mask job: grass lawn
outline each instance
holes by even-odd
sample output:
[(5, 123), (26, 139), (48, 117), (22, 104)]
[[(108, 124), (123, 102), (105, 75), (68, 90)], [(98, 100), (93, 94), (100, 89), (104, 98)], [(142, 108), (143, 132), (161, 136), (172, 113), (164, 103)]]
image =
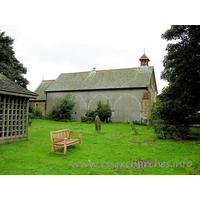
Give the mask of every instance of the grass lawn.
[[(138, 175), (179, 175), (200, 174), (200, 141), (184, 141), (162, 140), (157, 139), (151, 130), (148, 130), (146, 126), (134, 125), (139, 134), (137, 136), (131, 129), (129, 124), (120, 123), (102, 124), (101, 126), (102, 132), (95, 132), (95, 125), (78, 122), (58, 122), (38, 119), (34, 119), (28, 133), (28, 139), (9, 142), (0, 145), (0, 175), (6, 175), (10, 174), (15, 175), (54, 175), (80, 175), (84, 174), (99, 175), (103, 174), (106, 175)], [(60, 155), (52, 153), (50, 135), (50, 131), (67, 129), (68, 127), (73, 134), (82, 133), (82, 148), (77, 144), (68, 147), (66, 155)], [(175, 167), (179, 161), (182, 165), (185, 158), (184, 167), (179, 165)], [(194, 130), (198, 133), (200, 129), (194, 126)], [(63, 148), (57, 148), (55, 149), (63, 153)], [(91, 167), (92, 163), (98, 166), (95, 166)], [(84, 164), (88, 166), (80, 166)], [(77, 139), (77, 136), (72, 137)]]

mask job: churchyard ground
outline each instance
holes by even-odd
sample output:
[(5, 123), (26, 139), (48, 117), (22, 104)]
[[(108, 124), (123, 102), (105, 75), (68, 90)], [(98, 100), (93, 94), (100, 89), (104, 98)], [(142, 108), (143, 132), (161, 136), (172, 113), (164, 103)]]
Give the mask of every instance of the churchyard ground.
[[(28, 131), (28, 139), (9, 142), (0, 145), (0, 175), (6, 175), (10, 174), (15, 175), (54, 175), (117, 175), (195, 175), (200, 174), (200, 140), (186, 140), (182, 141), (166, 140), (160, 140), (153, 134), (153, 130), (149, 129), (145, 126), (135, 125), (138, 134), (134, 133), (129, 124), (123, 123), (109, 123), (111, 124), (102, 123), (101, 127), (101, 131), (95, 131), (95, 125), (78, 122), (58, 122), (38, 119), (34, 119)], [(65, 155), (52, 153), (51, 144), (50, 131), (62, 130), (69, 128), (72, 134), (82, 133), (82, 148), (77, 144), (68, 147)], [(196, 126), (192, 129), (195, 134), (200, 134), (200, 126)], [(63, 148), (56, 148), (57, 151), (63, 152)]]

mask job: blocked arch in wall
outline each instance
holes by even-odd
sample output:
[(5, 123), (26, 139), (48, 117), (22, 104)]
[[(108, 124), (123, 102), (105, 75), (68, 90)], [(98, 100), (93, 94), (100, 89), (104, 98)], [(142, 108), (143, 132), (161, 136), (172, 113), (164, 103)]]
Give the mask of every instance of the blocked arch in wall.
[(75, 106), (74, 108), (75, 112), (73, 117), (77, 119), (78, 120), (80, 120), (80, 117), (86, 113), (87, 109), (87, 105), (84, 99), (80, 95), (77, 94), (73, 95), (75, 98), (75, 103), (76, 101)]
[(90, 101), (88, 105), (88, 110), (92, 110), (96, 109), (97, 105), (97, 103), (100, 99), (104, 105), (105, 104), (107, 103), (107, 98), (109, 100), (109, 104), (112, 108), (112, 103), (108, 97), (107, 96), (100, 93), (100, 94), (95, 95)]
[(126, 94), (121, 95), (116, 101), (114, 105), (114, 107), (113, 120), (116, 122), (126, 122), (132, 120), (140, 121), (141, 116), (141, 104), (137, 98), (135, 96), (128, 93), (124, 93)]

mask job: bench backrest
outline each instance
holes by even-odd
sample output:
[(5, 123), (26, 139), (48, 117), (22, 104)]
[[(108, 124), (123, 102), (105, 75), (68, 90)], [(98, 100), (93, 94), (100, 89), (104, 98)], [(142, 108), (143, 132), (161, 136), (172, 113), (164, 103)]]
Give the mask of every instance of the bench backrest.
[[(56, 131), (50, 133), (51, 135), (51, 140), (54, 138), (66, 138), (70, 139), (71, 137), (70, 138), (70, 133), (69, 129), (64, 130)], [(59, 139), (58, 140), (59, 142)], [(56, 143), (56, 140), (55, 141)]]

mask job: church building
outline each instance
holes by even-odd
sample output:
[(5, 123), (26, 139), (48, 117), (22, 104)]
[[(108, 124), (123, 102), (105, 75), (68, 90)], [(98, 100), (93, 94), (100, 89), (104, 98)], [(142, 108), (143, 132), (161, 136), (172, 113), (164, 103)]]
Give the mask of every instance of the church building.
[(131, 120), (133, 121), (144, 122), (147, 120), (149, 108), (150, 100), (154, 101), (157, 95), (157, 88), (155, 74), (153, 66), (149, 66), (149, 60), (145, 54), (139, 59), (140, 63), (140, 67), (132, 68), (128, 68), (104, 70), (98, 70), (94, 67), (92, 71), (73, 73), (61, 73), (56, 80), (52, 81), (49, 87), (45, 90), (46, 96), (46, 107), (47, 111), (61, 98), (70, 92), (75, 98), (75, 109), (72, 117), (79, 121), (80, 121), (82, 115), (85, 115), (86, 111), (96, 109), (98, 100), (101, 100), (105, 105), (108, 99), (112, 110), (112, 122), (126, 122)]
[(54, 80), (42, 80), (41, 84), (38, 86), (34, 92), (37, 94), (38, 94), (38, 95), (37, 99), (32, 98), (30, 99), (30, 103), (32, 107), (40, 106), (43, 107), (43, 115), (45, 114), (46, 110), (46, 95), (45, 90), (51, 85)]

